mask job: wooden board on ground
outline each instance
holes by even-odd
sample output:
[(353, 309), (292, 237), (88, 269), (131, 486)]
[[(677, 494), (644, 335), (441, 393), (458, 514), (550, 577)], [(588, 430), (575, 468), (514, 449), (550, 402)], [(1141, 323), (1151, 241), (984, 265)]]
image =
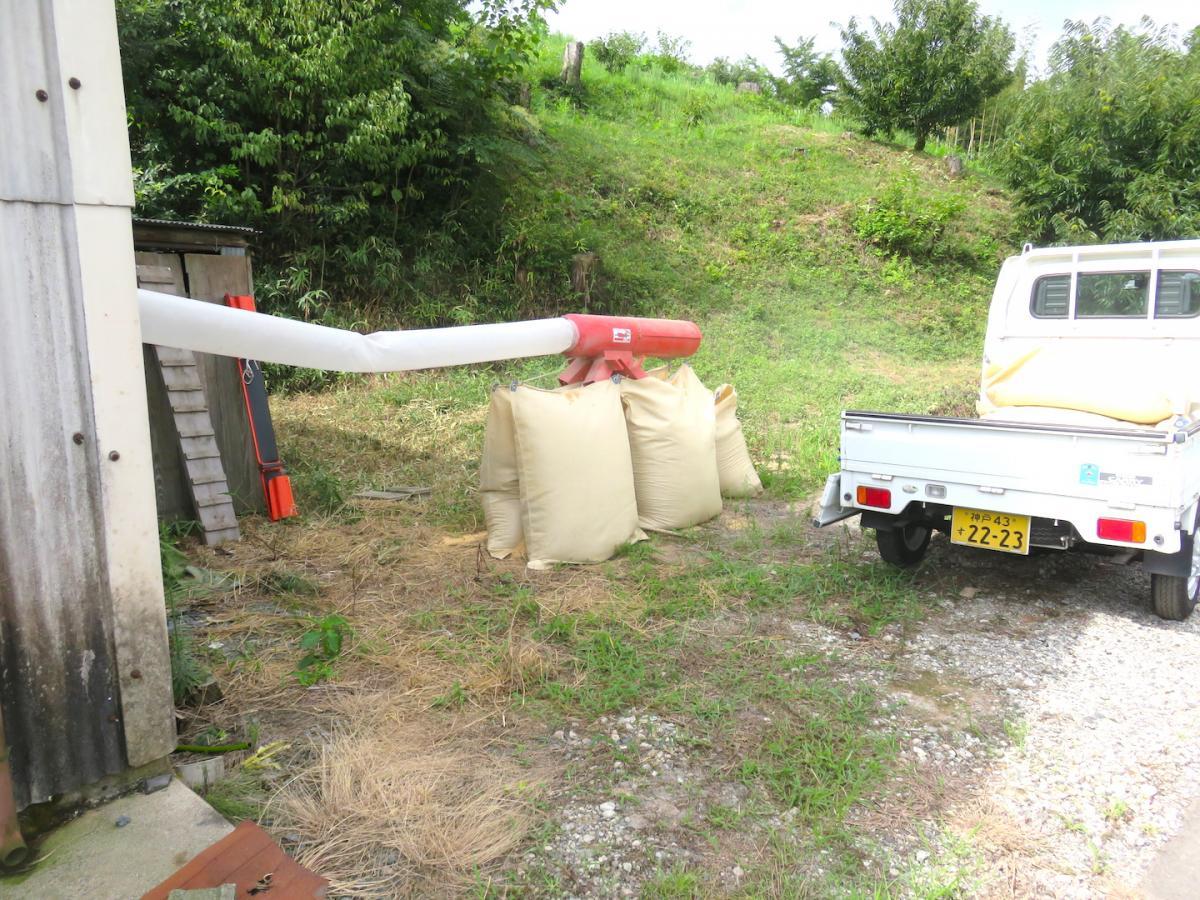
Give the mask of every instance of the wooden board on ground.
[(168, 900), (174, 890), (220, 887), (228, 883), (235, 884), (237, 900), (251, 897), (322, 898), (326, 896), (328, 881), (290, 858), (259, 825), (247, 821), (240, 824), (228, 835), (206, 849), (164, 881), (143, 896), (143, 900)]

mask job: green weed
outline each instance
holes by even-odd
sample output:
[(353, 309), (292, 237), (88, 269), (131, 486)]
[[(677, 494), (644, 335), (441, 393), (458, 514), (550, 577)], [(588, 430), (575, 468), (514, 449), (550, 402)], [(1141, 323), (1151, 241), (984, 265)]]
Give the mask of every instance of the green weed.
[(804, 701), (772, 724), (753, 753), (743, 762), (739, 773), (744, 780), (761, 782), (785, 807), (798, 809), (798, 815), (816, 829), (839, 827), (850, 807), (881, 780), (895, 751), (893, 737), (872, 732), (870, 724), (875, 708), (874, 698), (866, 690), (848, 692), (839, 687), (810, 682), (800, 689)]
[(460, 707), (466, 704), (469, 699), (469, 695), (466, 689), (461, 682), (455, 681), (447, 692), (434, 699), (430, 705), (436, 709), (451, 709)]
[(1023, 719), (1005, 719), (1003, 723), (1003, 728), (1006, 735), (1013, 746), (1020, 750), (1024, 749), (1026, 741), (1030, 728), (1029, 723)]
[(253, 774), (240, 769), (234, 773), (212, 784), (204, 794), (205, 800), (225, 818), (234, 823), (245, 820), (257, 820), (268, 801), (268, 795), (260, 778)]
[(687, 900), (700, 897), (702, 885), (700, 877), (696, 872), (678, 864), (669, 870), (658, 872), (642, 886), (642, 897), (648, 900)]
[(310, 619), (311, 627), (301, 635), (299, 644), (302, 651), (307, 651), (298, 664), (294, 676), (301, 685), (308, 686), (327, 680), (334, 674), (334, 664), (341, 655), (346, 644), (354, 635), (353, 629), (343, 615), (329, 614), (319, 619)]
[(178, 542), (181, 532), (173, 526), (160, 523), (159, 532), (160, 558), (165, 602), (167, 610), (168, 644), (173, 698), (177, 706), (183, 706), (197, 689), (207, 681), (211, 673), (205, 664), (193, 638), (192, 627), (185, 615), (188, 594), (187, 573), (187, 557), (179, 547)]

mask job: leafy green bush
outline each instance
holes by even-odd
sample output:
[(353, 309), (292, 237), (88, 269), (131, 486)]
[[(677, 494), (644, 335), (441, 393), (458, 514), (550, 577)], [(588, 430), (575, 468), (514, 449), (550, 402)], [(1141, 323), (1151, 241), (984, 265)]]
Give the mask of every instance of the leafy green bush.
[(528, 153), (526, 121), (511, 110), (518, 83), (545, 29), (537, 15), (553, 0), (413, 0), (361, 0), (355, 3), (261, 0), (118, 0), (118, 18), (140, 213), (249, 224), (262, 230), (259, 266), (265, 285), (263, 306), (316, 320), (385, 313), (392, 319), (414, 313), (425, 322), (449, 319), (471, 263), (490, 258), (492, 229), (501, 216), (504, 194), (498, 173), (517, 167)]
[(1051, 53), (1052, 75), (1027, 89), (1017, 101), (1017, 111), (998, 155), (999, 167), (1015, 191), (1021, 225), (1031, 239), (1048, 242), (1125, 241), (1193, 237), (1200, 234), (1200, 38), (1197, 28), (1180, 48), (1169, 29), (1155, 29), (1148, 19), (1141, 29), (1110, 28), (1106, 23), (1070, 23)]
[(354, 630), (343, 616), (336, 614), (329, 614), (319, 619), (310, 620), (310, 628), (300, 637), (300, 649), (307, 653), (299, 662), (294, 674), (301, 685), (310, 686), (330, 678), (334, 671), (333, 666), (342, 653), (346, 642), (353, 638)]
[(816, 106), (833, 96), (836, 85), (842, 73), (832, 55), (820, 53), (814, 50), (815, 38), (801, 38), (793, 47), (777, 37), (774, 41), (783, 60), (785, 78), (773, 80), (777, 96), (783, 101), (800, 106)]
[(853, 226), (858, 236), (886, 253), (898, 254), (917, 259), (948, 255), (940, 244), (949, 224), (963, 211), (965, 204), (961, 197), (950, 195), (930, 197), (918, 193), (915, 175), (910, 170), (895, 178), (880, 196), (860, 206), (854, 217)]
[(690, 68), (689, 53), (692, 44), (682, 37), (671, 35), (662, 31), (658, 31), (656, 41), (656, 46), (649, 58), (666, 74), (673, 74)]
[(699, 126), (713, 111), (712, 105), (707, 98), (700, 94), (695, 94), (686, 98), (682, 106), (683, 122), (689, 127)]
[(589, 43), (587, 48), (597, 60), (610, 72), (619, 72), (635, 62), (645, 49), (648, 41), (644, 34), (625, 31), (610, 33)]
[(853, 16), (841, 33), (843, 68), (838, 93), (848, 111), (860, 118), (868, 135), (878, 132), (889, 134), (902, 127), (911, 131), (915, 139), (914, 150), (923, 151), (928, 135), (936, 128), (951, 124), (976, 112), (985, 99), (995, 94), (1010, 80), (1009, 61), (1014, 49), (1014, 37), (1000, 19), (980, 15), (974, 0), (896, 0), (896, 24), (872, 21), (871, 33), (861, 29)]

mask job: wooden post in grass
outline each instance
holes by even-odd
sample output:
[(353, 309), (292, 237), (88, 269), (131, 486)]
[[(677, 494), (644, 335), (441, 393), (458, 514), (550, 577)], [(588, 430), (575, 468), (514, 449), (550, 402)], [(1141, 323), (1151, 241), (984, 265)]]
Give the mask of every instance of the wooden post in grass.
[(576, 297), (581, 303), (584, 310), (589, 309), (590, 299), (590, 292), (598, 272), (600, 260), (599, 256), (593, 252), (576, 253), (572, 259), (570, 274), (571, 285)]
[(576, 41), (567, 43), (564, 50), (562, 71), (560, 77), (564, 84), (570, 87), (577, 87), (581, 82), (581, 70), (585, 45), (581, 42)]

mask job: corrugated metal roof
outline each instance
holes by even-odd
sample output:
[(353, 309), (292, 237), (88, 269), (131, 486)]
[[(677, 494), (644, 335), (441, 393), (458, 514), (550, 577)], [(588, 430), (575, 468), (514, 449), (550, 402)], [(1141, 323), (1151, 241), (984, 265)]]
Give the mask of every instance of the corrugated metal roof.
[(135, 226), (156, 226), (178, 228), (203, 232), (218, 232), (242, 234), (246, 235), (259, 234), (259, 230), (248, 226), (216, 224), (133, 216), (133, 222)]

